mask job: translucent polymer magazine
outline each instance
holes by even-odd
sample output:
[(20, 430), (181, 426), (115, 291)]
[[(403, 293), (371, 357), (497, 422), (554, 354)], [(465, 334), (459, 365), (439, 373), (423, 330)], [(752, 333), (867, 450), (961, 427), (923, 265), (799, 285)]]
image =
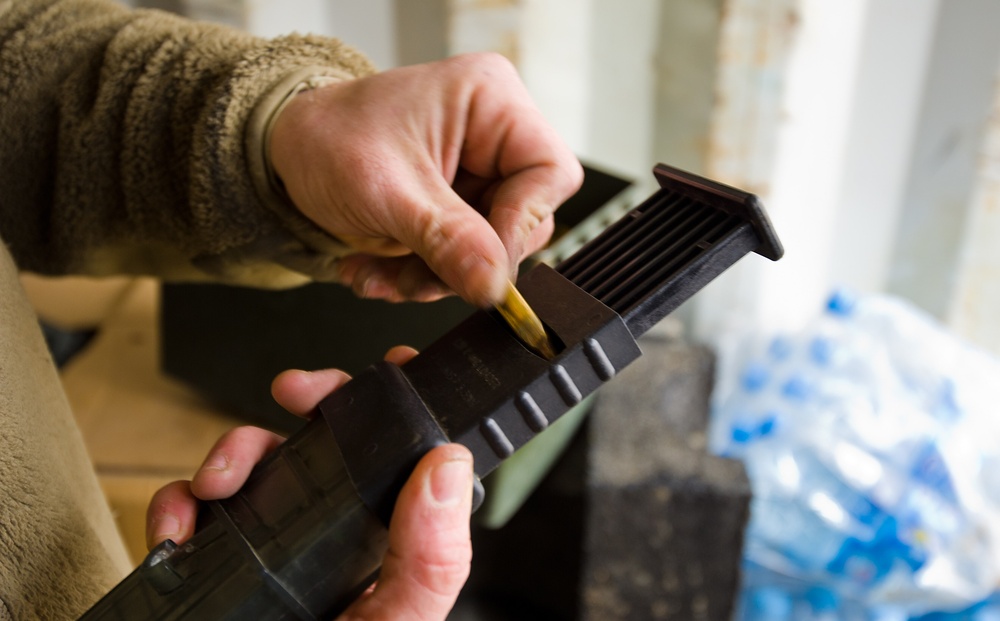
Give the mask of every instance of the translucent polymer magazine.
[(759, 200), (753, 195), (662, 164), (653, 169), (661, 188), (556, 267), (539, 264), (518, 279), (518, 289), (543, 322), (555, 355), (545, 358), (518, 340), (496, 311), (477, 311), (403, 366), (379, 361), (321, 402), (316, 416), (257, 466), (242, 489), (230, 499), (203, 503), (195, 536), (180, 546), (169, 540), (156, 547), (136, 569), (82, 617), (86, 620), (244, 620), (326, 620), (339, 614), (376, 579), (388, 542), (388, 525), (396, 497), (419, 459), (434, 446), (452, 441), (466, 445), (474, 454), (477, 479), (475, 504), (482, 503), (481, 478), (642, 354), (635, 339), (742, 257), (752, 252), (777, 261), (784, 252)]

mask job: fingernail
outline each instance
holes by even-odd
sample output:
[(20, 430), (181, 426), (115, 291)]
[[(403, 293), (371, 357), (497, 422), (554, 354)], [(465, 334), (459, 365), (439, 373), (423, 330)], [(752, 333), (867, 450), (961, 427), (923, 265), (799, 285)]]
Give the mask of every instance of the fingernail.
[(154, 543), (158, 543), (166, 539), (178, 535), (180, 530), (180, 523), (178, 518), (174, 514), (166, 513), (157, 518), (154, 523), (152, 528), (153, 536), (152, 538)]
[(455, 292), (445, 285), (440, 283), (431, 283), (423, 286), (420, 291), (416, 299), (421, 300), (434, 300), (455, 295)]
[(353, 270), (348, 269), (348, 265), (343, 261), (338, 261), (334, 266), (334, 277), (336, 281), (345, 286), (351, 286), (353, 279)]
[(212, 470), (223, 471), (228, 470), (230, 463), (229, 457), (222, 453), (215, 453), (210, 456), (202, 466), (202, 470)]
[(433, 498), (442, 506), (453, 506), (458, 504), (470, 491), (472, 487), (472, 473), (471, 462), (467, 460), (451, 460), (438, 465), (431, 471), (431, 490)]
[(385, 298), (391, 295), (392, 291), (391, 287), (386, 283), (380, 275), (376, 274), (367, 274), (364, 278), (359, 289), (359, 297), (366, 299), (380, 299)]

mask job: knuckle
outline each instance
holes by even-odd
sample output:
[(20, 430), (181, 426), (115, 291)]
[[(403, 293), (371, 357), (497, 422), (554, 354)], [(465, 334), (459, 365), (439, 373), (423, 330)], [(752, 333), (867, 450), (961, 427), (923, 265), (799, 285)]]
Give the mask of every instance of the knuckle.
[(440, 218), (431, 210), (423, 209), (418, 211), (415, 219), (415, 223), (419, 230), (419, 238), (422, 248), (414, 250), (419, 250), (418, 254), (426, 253), (429, 257), (433, 257), (435, 253), (440, 252), (441, 246), (447, 242), (447, 234), (444, 229), (444, 225)]
[(518, 75), (515, 64), (507, 57), (497, 52), (489, 51), (473, 52), (453, 57), (453, 62), (463, 70), (473, 69), (488, 77), (512, 77)]
[(546, 204), (540, 203), (533, 203), (527, 205), (518, 221), (521, 237), (526, 239), (539, 227), (552, 212), (552, 208)]
[(241, 425), (228, 432), (234, 436), (251, 436), (256, 434), (259, 428), (251, 425)]
[(186, 494), (189, 488), (189, 481), (185, 480), (175, 480), (159, 488), (153, 495), (150, 501), (149, 509), (152, 513), (153, 510), (164, 511), (164, 503), (174, 496)]
[(460, 217), (456, 214), (436, 212), (428, 209), (422, 211), (418, 218), (418, 225), (420, 229), (420, 242), (423, 248), (423, 252), (419, 253), (426, 257), (429, 264), (436, 269), (446, 269), (450, 267), (447, 262), (454, 256), (454, 248), (464, 239), (473, 233), (474, 224), (467, 218)]
[(436, 597), (443, 598), (454, 598), (467, 580), (470, 573), (472, 554), (471, 545), (465, 543), (449, 547), (439, 551), (434, 558), (425, 558), (412, 565), (411, 580), (422, 589)]
[(502, 54), (495, 52), (482, 52), (479, 61), (486, 67), (493, 70), (516, 74), (516, 69), (514, 63), (507, 57)]
[(209, 457), (222, 454), (227, 455), (235, 448), (252, 438), (256, 428), (248, 425), (243, 425), (231, 429), (223, 434), (216, 442), (209, 453)]
[(574, 193), (581, 188), (584, 180), (584, 170), (582, 165), (577, 158), (571, 156), (563, 168), (565, 172), (567, 187), (570, 193)]

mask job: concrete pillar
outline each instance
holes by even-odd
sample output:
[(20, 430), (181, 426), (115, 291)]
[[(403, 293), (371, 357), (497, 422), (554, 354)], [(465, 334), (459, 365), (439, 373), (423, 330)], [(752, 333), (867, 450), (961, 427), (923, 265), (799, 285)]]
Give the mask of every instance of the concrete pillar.
[[(961, 252), (958, 257), (954, 293), (951, 297), (948, 318), (950, 324), (959, 334), (996, 355), (1000, 355), (1000, 293), (1000, 221), (1000, 87), (994, 91), (994, 101), (985, 141), (978, 160), (975, 192), (962, 236)], [(993, 82), (1000, 85), (1000, 79)]]
[(793, 329), (812, 317), (832, 287), (843, 284), (868, 291), (884, 289), (894, 262), (893, 246), (911, 179), (910, 160), (920, 123), (920, 105), (934, 48), (939, 0), (850, 0), (833, 4), (819, 0), (729, 0), (723, 19), (719, 58), (716, 105), (706, 168), (708, 175), (760, 195), (786, 248), (785, 258), (775, 266), (763, 261), (746, 261), (703, 291), (696, 302), (695, 331), (702, 338), (716, 343), (731, 329), (751, 326), (768, 330)]
[[(1000, 4), (990, 0), (949, 0), (941, 3), (934, 33), (934, 47), (921, 97), (918, 123), (919, 131), (911, 153), (902, 217), (896, 237), (888, 288), (893, 293), (905, 296), (941, 319), (958, 312), (968, 301), (959, 302), (956, 298), (971, 295), (974, 278), (959, 286), (963, 261), (973, 261), (978, 249), (963, 259), (963, 248), (976, 228), (974, 212), (981, 210), (973, 202), (985, 199), (990, 192), (985, 185), (990, 147), (986, 137), (991, 113), (996, 107), (995, 83), (1000, 55), (1000, 42), (992, 26), (1000, 22)], [(962, 293), (956, 293), (956, 286), (967, 287)]]

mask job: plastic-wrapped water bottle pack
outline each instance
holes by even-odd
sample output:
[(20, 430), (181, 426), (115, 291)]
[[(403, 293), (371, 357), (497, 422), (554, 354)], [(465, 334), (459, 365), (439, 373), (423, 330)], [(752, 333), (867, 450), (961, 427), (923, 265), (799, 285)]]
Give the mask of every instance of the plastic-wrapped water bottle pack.
[(714, 452), (744, 461), (754, 492), (744, 554), (744, 585), (737, 618), (745, 621), (810, 620), (909, 621), (958, 619), (1000, 621), (1000, 450), (1000, 361), (958, 340), (927, 315), (901, 300), (882, 296), (856, 297), (846, 291), (833, 294), (824, 312), (801, 332), (749, 342), (732, 356), (722, 355), (709, 444)]

